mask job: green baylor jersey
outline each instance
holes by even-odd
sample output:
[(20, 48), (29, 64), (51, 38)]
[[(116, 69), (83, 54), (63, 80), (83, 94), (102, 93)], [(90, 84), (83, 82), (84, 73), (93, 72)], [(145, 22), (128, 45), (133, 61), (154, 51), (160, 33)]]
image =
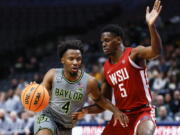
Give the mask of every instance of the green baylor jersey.
[(52, 93), (50, 101), (48, 107), (41, 112), (42, 113), (46, 114), (48, 116), (53, 120), (61, 124), (65, 127), (67, 128), (71, 128), (73, 127), (75, 123), (72, 122), (71, 114), (81, 109), (87, 99), (87, 92), (86, 87), (87, 89), (87, 83), (90, 76), (90, 75), (86, 74), (88, 73), (82, 72), (80, 79), (75, 82), (71, 82), (65, 79), (63, 72), (63, 69), (55, 69), (55, 74), (52, 86)]

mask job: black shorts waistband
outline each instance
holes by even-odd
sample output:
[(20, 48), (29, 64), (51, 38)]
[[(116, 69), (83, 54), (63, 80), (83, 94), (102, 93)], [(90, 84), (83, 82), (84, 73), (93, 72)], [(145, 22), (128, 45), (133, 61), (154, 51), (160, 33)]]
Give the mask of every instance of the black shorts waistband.
[(126, 112), (131, 112), (138, 111), (140, 109), (149, 107), (149, 105), (145, 104), (146, 105), (142, 105), (138, 107), (134, 108), (130, 110), (121, 110), (119, 111)]

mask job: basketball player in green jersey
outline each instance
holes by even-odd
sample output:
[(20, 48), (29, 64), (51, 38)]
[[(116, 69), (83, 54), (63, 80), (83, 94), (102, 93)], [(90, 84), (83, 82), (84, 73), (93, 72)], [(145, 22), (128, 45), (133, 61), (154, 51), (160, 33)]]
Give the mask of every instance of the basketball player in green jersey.
[(58, 47), (59, 59), (62, 64), (63, 64), (63, 68), (52, 69), (48, 71), (44, 77), (42, 84), (48, 90), (51, 97), (48, 107), (42, 111), (38, 113), (35, 119), (34, 134), (39, 135), (72, 135), (72, 129), (76, 122), (74, 121), (72, 116), (73, 112), (79, 111), (83, 106), (88, 96), (90, 96), (101, 108), (111, 110), (114, 114), (114, 120), (115, 118), (114, 126), (119, 121), (122, 126), (126, 127), (128, 123), (128, 118), (125, 114), (121, 112), (113, 105), (112, 105), (110, 101), (105, 98), (100, 94), (100, 90), (98, 86), (98, 82), (91, 76), (82, 70), (81, 65), (82, 67), (82, 61), (83, 49), (81, 41), (77, 40), (66, 41), (61, 43)]

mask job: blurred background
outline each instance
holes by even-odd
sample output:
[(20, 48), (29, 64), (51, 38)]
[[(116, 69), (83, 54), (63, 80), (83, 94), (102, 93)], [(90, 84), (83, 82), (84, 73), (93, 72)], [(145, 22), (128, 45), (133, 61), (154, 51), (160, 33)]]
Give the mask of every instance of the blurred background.
[[(94, 76), (101, 84), (100, 77), (100, 71), (106, 58), (102, 55), (101, 45), (99, 39), (99, 31), (104, 25), (112, 23), (121, 25), (124, 29), (126, 40), (125, 45), (134, 47), (140, 44), (145, 46), (150, 44), (149, 32), (145, 20), (146, 5), (150, 5), (152, 7), (154, 0), (92, 0), (88, 1), (82, 0), (0, 0), (0, 84), (0, 135), (33, 135), (33, 131), (34, 113), (24, 110), (20, 101), (20, 96), (25, 84), (31, 81), (41, 82), (44, 74), (51, 68), (55, 68), (60, 66), (57, 55), (57, 42), (70, 39), (79, 39), (83, 41), (85, 51), (84, 60), (85, 70)], [(155, 135), (180, 135), (180, 47), (180, 0), (162, 0), (163, 9), (156, 25), (163, 41), (163, 52), (162, 56), (152, 61), (148, 61), (148, 75), (153, 97), (153, 104), (157, 106), (156, 114), (158, 125)], [(97, 115), (88, 115), (82, 120), (78, 122), (78, 126), (73, 129), (73, 135), (100, 135), (106, 122), (110, 120), (111, 116), (110, 112), (107, 111)], [(87, 105), (94, 103), (90, 99), (86, 104)]]

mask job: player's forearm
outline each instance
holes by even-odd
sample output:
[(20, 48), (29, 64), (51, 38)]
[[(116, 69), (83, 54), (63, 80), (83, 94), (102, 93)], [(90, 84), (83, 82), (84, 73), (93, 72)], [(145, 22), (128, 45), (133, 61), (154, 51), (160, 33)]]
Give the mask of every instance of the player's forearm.
[(114, 113), (114, 112), (119, 111), (117, 107), (116, 107), (107, 99), (103, 97), (102, 96), (101, 100), (100, 100), (97, 102), (96, 102), (101, 108), (106, 109)]
[(161, 54), (162, 48), (162, 42), (159, 34), (156, 29), (155, 25), (152, 25), (148, 26), (149, 28), (151, 39), (151, 45), (153, 53), (154, 54), (157, 56)]
[(84, 111), (88, 114), (95, 114), (100, 113), (104, 111), (105, 110), (96, 104), (94, 104), (83, 108)]

